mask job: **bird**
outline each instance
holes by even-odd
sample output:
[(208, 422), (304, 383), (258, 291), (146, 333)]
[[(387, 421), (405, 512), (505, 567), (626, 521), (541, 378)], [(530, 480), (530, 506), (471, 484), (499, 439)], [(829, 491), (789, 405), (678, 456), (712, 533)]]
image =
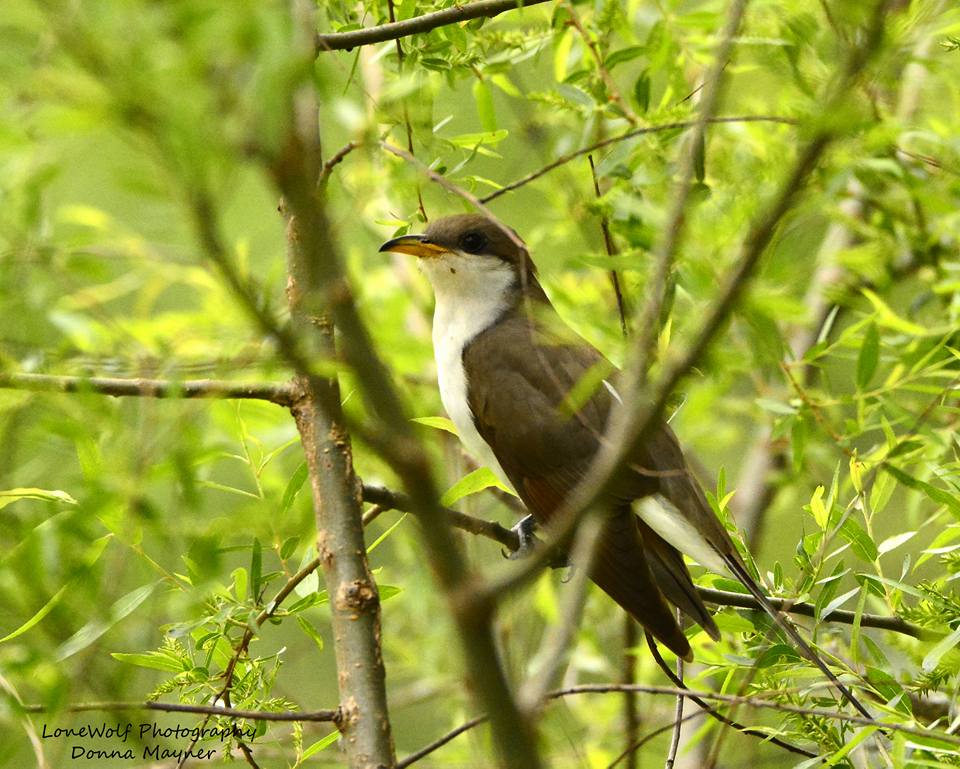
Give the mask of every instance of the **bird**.
[[(518, 495), (537, 525), (547, 526), (587, 472), (621, 397), (617, 389), (617, 369), (594, 347), (572, 331), (555, 310), (541, 284), (529, 251), (516, 233), (487, 214), (459, 214), (433, 220), (422, 234), (405, 234), (383, 243), (379, 251), (415, 255), (435, 294), (432, 336), (441, 401), (468, 453), (491, 470)], [(629, 468), (601, 500), (605, 515), (588, 577), (676, 656), (692, 661), (692, 649), (672, 606), (701, 627), (716, 642), (720, 631), (696, 590), (683, 553), (711, 571), (736, 576), (804, 654), (813, 661), (863, 715), (870, 715), (782, 614), (773, 607), (748, 570), (729, 533), (712, 510), (670, 425), (661, 419), (628, 462)]]

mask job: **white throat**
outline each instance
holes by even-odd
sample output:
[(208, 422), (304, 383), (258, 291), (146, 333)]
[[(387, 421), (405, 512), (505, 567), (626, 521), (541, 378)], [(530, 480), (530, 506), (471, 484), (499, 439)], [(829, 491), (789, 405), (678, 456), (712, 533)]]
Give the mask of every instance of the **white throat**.
[(513, 268), (494, 258), (458, 252), (452, 252), (440, 257), (422, 259), (419, 263), (432, 284), (436, 300), (432, 334), (441, 400), (467, 451), (482, 464), (488, 466), (506, 485), (510, 484), (490, 448), (477, 432), (467, 400), (467, 380), (463, 365), (463, 350), (470, 340), (496, 322), (507, 307), (515, 277)]

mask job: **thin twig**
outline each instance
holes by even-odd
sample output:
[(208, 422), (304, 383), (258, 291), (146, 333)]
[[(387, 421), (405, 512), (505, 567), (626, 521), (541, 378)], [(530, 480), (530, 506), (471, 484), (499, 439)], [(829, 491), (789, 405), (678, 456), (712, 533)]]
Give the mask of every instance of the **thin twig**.
[(578, 32), (581, 38), (593, 57), (597, 69), (607, 89), (609, 100), (617, 104), (621, 112), (628, 122), (635, 126), (640, 123), (640, 119), (625, 100), (610, 72), (605, 65), (602, 56), (596, 43), (590, 36), (578, 16), (571, 0), (566, 0), (564, 4), (570, 18), (570, 22)]
[[(920, 639), (928, 640), (936, 634), (897, 616), (889, 616), (873, 614), (860, 614), (858, 623), (863, 627), (882, 629)], [(750, 595), (702, 587), (697, 587), (698, 593), (703, 600), (710, 603), (727, 606), (763, 610), (758, 601)], [(808, 603), (793, 603), (787, 599), (768, 597), (769, 603), (776, 609), (801, 616), (817, 617), (816, 606)], [(834, 610), (829, 614), (818, 619), (823, 622), (833, 622), (843, 624), (854, 624), (857, 620), (857, 612), (841, 610)]]
[(323, 165), (319, 176), (318, 183), (321, 184), (327, 180), (335, 167), (343, 161), (345, 157), (360, 146), (360, 142), (355, 141), (351, 141), (331, 156)]
[(548, 0), (479, 0), (475, 2), (456, 6), (393, 23), (348, 32), (320, 34), (316, 35), (316, 48), (318, 53), (336, 50), (348, 50), (360, 46), (383, 42), (429, 31), (436, 28), (482, 17), (492, 17), (509, 10), (540, 4)]
[[(639, 736), (640, 721), (637, 709), (637, 693), (629, 691), (624, 693), (623, 705), (624, 713), (624, 741), (627, 746), (619, 758), (610, 765), (615, 765), (622, 757), (627, 759), (626, 769), (637, 769), (637, 760), (636, 751), (641, 743)], [(627, 612), (623, 612), (624, 621), (622, 673), (623, 683), (630, 685), (636, 683), (637, 663), (636, 647), (638, 643), (638, 625), (635, 619)]]
[(484, 201), (432, 169), (410, 153), (387, 142), (380, 142), (384, 150), (406, 161), (443, 188), (467, 201), (472, 205), (491, 222), (498, 227), (511, 242), (519, 249), (526, 250), (523, 243), (512, 229), (504, 225), (486, 205)]
[[(483, 536), (498, 542), (514, 552), (520, 547), (519, 535), (515, 531), (506, 528), (494, 521), (486, 521), (449, 508), (441, 508), (445, 515), (445, 519), (453, 526), (469, 533)], [(362, 483), (362, 494), (364, 501), (372, 503), (384, 509), (392, 509), (417, 514), (417, 509), (408, 496), (377, 485)]]
[(568, 656), (568, 649), (578, 627), (587, 595), (588, 579), (603, 532), (603, 522), (598, 515), (587, 517), (578, 530), (570, 555), (570, 563), (574, 573), (561, 602), (559, 618), (547, 632), (538, 653), (531, 656), (543, 660), (539, 670), (525, 682), (518, 695), (521, 707), (533, 715), (539, 711), (550, 688), (554, 684)]
[[(614, 291), (622, 335), (626, 338), (629, 334), (627, 319), (628, 312), (618, 272), (615, 265), (610, 269), (609, 274)], [(613, 259), (618, 255), (619, 251), (610, 232), (609, 221), (605, 212), (600, 213), (600, 225), (606, 251), (609, 257)], [(592, 154), (587, 155), (591, 172), (594, 190), (598, 202), (602, 196)]]
[(879, 726), (886, 730), (895, 731), (928, 739), (934, 739), (960, 746), (960, 736), (916, 727), (879, 721), (879, 719), (847, 714), (834, 710), (793, 705), (755, 697), (730, 695), (671, 687), (636, 684), (629, 686), (622, 684), (608, 683), (610, 684), (584, 684), (565, 688), (551, 693), (551, 698), (583, 694), (594, 694), (624, 691), (630, 689), (639, 693), (668, 696), (681, 696), (691, 699), (696, 698), (749, 707), (775, 710), (781, 712), (817, 717), (866, 726)]
[[(790, 752), (811, 757), (815, 756), (816, 754), (766, 733), (743, 724), (721, 713), (699, 697), (692, 696), (688, 697), (709, 716), (734, 730), (746, 735), (770, 742)], [(649, 633), (645, 633), (648, 649), (656, 664), (667, 677), (678, 689), (690, 690), (685, 684), (670, 668), (663, 658), (653, 638)]]
[[(622, 134), (604, 139), (588, 146), (561, 156), (550, 163), (480, 198), (481, 202), (485, 204), (508, 192), (515, 190), (568, 163), (604, 147), (639, 136), (670, 131), (678, 131), (690, 128), (697, 124), (697, 120), (685, 120), (633, 129)], [(704, 122), (711, 124), (762, 122), (770, 122), (789, 125), (797, 125), (797, 119), (779, 116), (748, 115), (742, 116), (712, 117)]]
[(474, 718), (455, 728), (444, 735), (403, 759), (397, 762), (396, 769), (404, 769), (448, 743), (461, 734), (487, 721), (488, 717), (485, 714)]
[[(407, 150), (411, 156), (415, 155), (413, 140), (413, 131), (409, 115), (407, 100), (403, 99), (401, 106), (407, 142)], [(419, 212), (423, 221), (427, 223), (428, 219), (423, 200), (421, 184), (419, 178), (416, 183), (416, 189)], [(398, 75), (402, 76), (404, 56), (402, 45), (399, 36), (395, 41), (398, 64)], [(388, 0), (388, 11), (390, 23), (396, 23), (394, 0)]]
[[(630, 743), (626, 749), (609, 764), (607, 765), (607, 769), (614, 769), (622, 760), (626, 759), (629, 761), (628, 768), (636, 765), (636, 758), (637, 752), (641, 747), (662, 734), (674, 730), (676, 726), (677, 721), (671, 721), (670, 723), (658, 728), (647, 734), (642, 738), (636, 739)], [(703, 716), (702, 711), (696, 711), (684, 716), (679, 723), (683, 723)]]
[[(673, 769), (678, 751), (681, 737), (683, 720), (684, 698), (677, 695), (676, 702), (675, 717), (674, 726), (665, 764), (665, 769)], [(683, 659), (678, 657), (676, 661), (677, 668), (676, 673), (677, 680), (681, 683), (678, 685), (684, 688), (683, 680)]]
[[(662, 696), (683, 697), (695, 701), (706, 711), (724, 717), (704, 702), (706, 700), (810, 716), (856, 724), (875, 726), (877, 721), (831, 710), (803, 707), (755, 697), (730, 695), (692, 690), (684, 688), (634, 684), (607, 683), (579, 685), (556, 690), (548, 694), (547, 700), (586, 694), (598, 694), (614, 692), (630, 692)], [(404, 769), (469, 730), (486, 721), (486, 715), (479, 715), (460, 725), (433, 742), (398, 763), (398, 769)], [(960, 745), (960, 737), (947, 733), (896, 724), (884, 724), (884, 728), (927, 739), (940, 739), (947, 743)], [(819, 755), (803, 748), (784, 743), (764, 732), (743, 726), (741, 731), (763, 739), (803, 755), (814, 757)], [(674, 727), (672, 723), (644, 738), (641, 743)], [(686, 720), (700, 714), (696, 713), (685, 717)]]
[(78, 393), (93, 393), (118, 397), (129, 396), (138, 397), (195, 399), (204, 398), (265, 400), (289, 408), (297, 397), (297, 388), (291, 383), (235, 382), (220, 380), (172, 380), (141, 378), (124, 378), (61, 376), (27, 373), (0, 373), (0, 388), (45, 392)]
[(641, 388), (645, 385), (649, 368), (653, 361), (674, 261), (682, 239), (686, 221), (686, 212), (696, 172), (696, 155), (703, 150), (706, 139), (706, 127), (718, 108), (725, 67), (744, 13), (747, 0), (731, 0), (713, 63), (705, 78), (697, 117), (691, 129), (689, 145), (681, 155), (678, 172), (678, 178), (662, 236), (653, 254), (654, 267), (645, 292), (646, 302), (640, 315), (636, 347), (638, 354), (632, 365), (631, 375)]
[[(70, 712), (111, 711), (125, 711), (146, 710), (164, 712), (199, 714), (228, 718), (280, 722), (337, 722), (341, 716), (340, 709), (309, 711), (277, 711), (248, 710), (224, 707), (178, 703), (123, 701), (86, 702), (67, 706), (61, 709)], [(30, 713), (42, 713), (51, 712), (51, 708), (41, 704), (22, 705), (22, 711)]]

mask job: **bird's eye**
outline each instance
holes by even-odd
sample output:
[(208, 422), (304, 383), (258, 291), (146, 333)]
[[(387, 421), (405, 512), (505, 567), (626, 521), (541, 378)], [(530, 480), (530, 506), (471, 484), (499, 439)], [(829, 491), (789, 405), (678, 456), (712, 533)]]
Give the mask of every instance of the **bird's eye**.
[(460, 244), (461, 248), (468, 253), (479, 254), (485, 247), (487, 243), (485, 236), (478, 232), (468, 232), (461, 237)]

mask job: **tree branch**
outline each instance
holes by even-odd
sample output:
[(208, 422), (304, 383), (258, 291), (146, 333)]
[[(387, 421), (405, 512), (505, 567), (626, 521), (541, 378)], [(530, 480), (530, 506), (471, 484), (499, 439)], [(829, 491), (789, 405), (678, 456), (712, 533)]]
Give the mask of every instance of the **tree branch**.
[[(323, 206), (317, 202), (313, 183), (304, 176), (303, 170), (309, 160), (293, 146), (282, 153), (273, 173), (296, 220), (300, 248), (312, 257), (300, 260), (303, 313), (315, 316), (317, 308), (329, 313), (339, 332), (344, 360), (352, 369), (371, 414), (379, 420), (379, 451), (400, 477), (421, 524), (420, 529), (427, 557), (447, 600), (462, 645), (471, 686), (481, 706), (493, 715), (491, 721), (501, 766), (519, 769), (537, 769), (541, 762), (532, 725), (517, 706), (498, 655), (492, 631), (496, 600), (481, 589), (480, 578), (469, 570), (445, 521), (446, 513), (438, 501), (440, 495), (427, 457), (414, 433), (403, 404), (359, 314), (337, 250), (330, 237), (330, 228)], [(393, 147), (394, 152), (410, 158), (407, 152)], [(344, 435), (333, 435), (334, 441), (343, 441)]]
[[(936, 634), (899, 617), (874, 614), (860, 614), (859, 624), (864, 627), (882, 629), (923, 640), (928, 640)], [(701, 598), (706, 602), (718, 605), (752, 609), (762, 611), (763, 607), (750, 595), (697, 586), (697, 590)], [(809, 603), (793, 602), (789, 599), (767, 597), (768, 602), (776, 609), (792, 614), (816, 618), (816, 607)], [(834, 610), (829, 615), (821, 617), (819, 621), (853, 625), (858, 619), (855, 611)]]
[[(631, 130), (621, 134), (601, 140), (581, 149), (563, 155), (542, 167), (480, 198), (480, 202), (485, 204), (508, 192), (515, 190), (572, 161), (607, 146), (639, 136), (670, 131), (679, 131), (694, 127), (699, 122), (696, 120), (686, 120), (650, 126)], [(797, 120), (787, 117), (775, 116), (748, 115), (744, 116), (710, 117), (704, 122), (712, 124), (759, 122), (770, 122), (796, 126)]]
[[(366, 555), (358, 481), (355, 475), (350, 437), (344, 419), (337, 376), (319, 377), (298, 366), (298, 375), (306, 395), (291, 408), (305, 452), (317, 526), (317, 551), (329, 595), (341, 714), (338, 726), (343, 733), (350, 768), (394, 767), (396, 761), (385, 684), (386, 673), (381, 650), (380, 598)], [(292, 318), (301, 338), (312, 340), (321, 357), (329, 359), (338, 357), (333, 328), (336, 300), (324, 283), (317, 265), (337, 259), (325, 226), (323, 201), (319, 196), (324, 173), (321, 156), (318, 100), (312, 79), (304, 78), (289, 95), (286, 124), (288, 128), (280, 152), (268, 170), (285, 201), (282, 209), (287, 218), (288, 264), (288, 300)], [(310, 57), (316, 13), (312, 0), (292, 0), (294, 44), (305, 61)]]
[(554, 698), (582, 694), (618, 692), (629, 690), (652, 695), (694, 698), (740, 706), (752, 707), (821, 718), (866, 726), (879, 726), (884, 729), (929, 739), (939, 740), (949, 744), (960, 745), (960, 736), (938, 731), (891, 723), (874, 718), (852, 715), (834, 710), (801, 706), (749, 696), (730, 695), (671, 687), (636, 684), (632, 685), (618, 684), (584, 684), (565, 688), (551, 693), (549, 697)]
[[(330, 722), (337, 723), (341, 717), (341, 709), (309, 711), (280, 711), (276, 712), (256, 710), (247, 710), (216, 706), (192, 705), (181, 703), (168, 703), (148, 701), (144, 702), (119, 702), (91, 702), (65, 706), (63, 710), (70, 712), (147, 710), (152, 711), (195, 714), (241, 719), (269, 721), (274, 722)], [(39, 703), (20, 706), (25, 713), (42, 713), (53, 712), (48, 706)]]
[(731, 0), (717, 50), (704, 82), (698, 115), (692, 127), (689, 144), (682, 153), (679, 164), (678, 179), (664, 228), (654, 253), (654, 268), (645, 291), (647, 298), (639, 318), (638, 335), (635, 345), (638, 354), (632, 374), (640, 388), (646, 384), (648, 370), (653, 361), (673, 266), (681, 242), (686, 221), (686, 212), (696, 173), (696, 154), (705, 153), (706, 127), (718, 108), (724, 71), (733, 46), (733, 40), (741, 24), (747, 0)]
[[(486, 521), (449, 508), (441, 508), (450, 525), (472, 534), (483, 536), (498, 542), (513, 551), (519, 549), (520, 543), (518, 534), (494, 521)], [(362, 488), (362, 496), (365, 501), (379, 506), (385, 510), (392, 509), (417, 514), (417, 509), (407, 495), (392, 491), (382, 486), (363, 483)]]
[(336, 33), (324, 33), (316, 35), (316, 49), (318, 53), (336, 50), (349, 50), (355, 47), (383, 42), (429, 31), (436, 28), (479, 18), (495, 16), (507, 11), (539, 4), (548, 0), (480, 0), (464, 5), (460, 5), (400, 21), (362, 29)]
[(61, 376), (27, 373), (0, 373), (0, 388), (44, 392), (79, 393), (93, 393), (117, 397), (131, 396), (138, 397), (197, 399), (201, 398), (246, 399), (264, 400), (289, 408), (296, 398), (297, 388), (291, 383), (234, 382), (222, 380), (174, 380), (139, 378), (124, 378)]

